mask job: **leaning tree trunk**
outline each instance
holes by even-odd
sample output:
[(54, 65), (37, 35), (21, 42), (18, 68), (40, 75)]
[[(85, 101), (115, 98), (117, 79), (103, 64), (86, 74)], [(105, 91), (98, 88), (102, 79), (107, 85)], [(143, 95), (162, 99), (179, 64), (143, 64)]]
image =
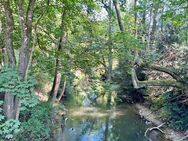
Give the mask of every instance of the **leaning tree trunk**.
[[(56, 100), (58, 100), (58, 97), (57, 96), (61, 81), (62, 76), (61, 72), (62, 64), (61, 60), (57, 54), (56, 55), (56, 65), (54, 78), (53, 85), (52, 87), (50, 101), (51, 99), (53, 104)], [(65, 33), (64, 34), (60, 39), (57, 51), (58, 53), (62, 51), (67, 43), (68, 39), (68, 35), (69, 34)], [(64, 30), (65, 32), (66, 26), (65, 28), (66, 22), (65, 24), (66, 20), (66, 14), (67, 10), (66, 7), (63, 7), (62, 12), (61, 26), (61, 30)]]
[[(51, 92), (52, 102), (53, 103), (56, 101), (57, 97), (57, 95), (59, 88), (61, 80), (61, 66), (60, 68), (61, 64), (60, 66), (60, 61), (57, 55), (56, 60), (56, 64), (55, 73), (54, 80)], [(58, 46), (58, 51), (62, 50), (61, 49), (62, 38), (61, 40), (60, 38), (59, 48)]]
[[(58, 99), (57, 96), (61, 80), (62, 76), (61, 72), (62, 64), (61, 66), (61, 61), (57, 55), (56, 58), (56, 64), (55, 73), (54, 80), (51, 93), (52, 100), (52, 104), (53, 103)], [(67, 34), (65, 33), (64, 35), (60, 40), (58, 48), (58, 52), (61, 52), (66, 44), (67, 42)]]
[(65, 92), (66, 86), (67, 83), (66, 78), (65, 78), (62, 91), (59, 97), (58, 98), (58, 102), (59, 102), (64, 99), (63, 98)]
[(115, 8), (116, 13), (119, 26), (121, 32), (125, 32), (125, 27), (122, 21), (122, 19), (119, 6), (117, 0), (113, 0), (113, 4)]

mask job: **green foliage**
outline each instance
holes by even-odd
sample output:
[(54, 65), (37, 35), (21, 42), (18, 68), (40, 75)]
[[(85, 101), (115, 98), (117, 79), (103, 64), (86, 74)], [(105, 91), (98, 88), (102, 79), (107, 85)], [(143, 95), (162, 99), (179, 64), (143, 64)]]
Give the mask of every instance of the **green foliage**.
[(36, 141), (40, 141), (44, 140), (49, 139), (50, 135), (52, 131), (52, 123), (51, 119), (52, 109), (52, 105), (49, 103), (40, 103), (40, 104), (31, 109), (30, 113), (29, 111), (30, 116), (28, 120), (22, 123), (21, 125), (23, 129), (21, 134), (19, 135), (18, 139), (21, 141), (28, 141), (32, 140)]
[(34, 88), (36, 84), (36, 83), (35, 79), (31, 78), (27, 78), (29, 79), (25, 81), (21, 81), (21, 79), (17, 71), (11, 68), (5, 67), (0, 72), (0, 92), (4, 92), (9, 93), (16, 96), (20, 98), (22, 106), (22, 110), (28, 108), (34, 107), (38, 102), (38, 98), (37, 97), (34, 93)]
[(161, 109), (163, 106), (163, 100), (160, 99), (162, 98), (157, 98), (152, 101), (152, 105), (151, 109), (155, 111)]
[(5, 123), (1, 124), (0, 127), (0, 135), (4, 137), (5, 139), (9, 139), (13, 138), (15, 134), (19, 133), (20, 129), (20, 122), (18, 120), (10, 119), (8, 120), (6, 120)]
[(188, 108), (187, 106), (177, 102), (178, 101), (173, 101), (171, 100), (175, 97), (174, 96), (172, 92), (168, 92), (168, 93), (163, 94), (157, 101), (153, 103), (153, 108), (156, 110), (160, 108), (161, 108), (161, 113), (160, 115), (163, 120), (168, 121), (170, 127), (181, 130), (187, 130), (188, 128), (188, 116), (187, 118), (188, 112)]
[[(22, 111), (33, 107), (37, 105), (38, 103), (38, 99), (36, 95), (34, 94), (34, 90), (36, 83), (35, 79), (31, 78), (25, 81), (21, 81), (21, 79), (17, 71), (11, 68), (5, 67), (0, 71), (0, 92), (5, 93), (3, 92), (8, 93), (14, 95), (20, 98), (21, 102), (21, 109)], [(20, 130), (20, 124), (21, 124), (18, 120), (10, 119), (6, 120), (5, 117), (2, 112), (2, 108), (3, 101), (0, 101), (0, 124), (1, 122), (0, 129), (0, 134), (3, 138), (8, 139), (10, 139), (14, 137)]]

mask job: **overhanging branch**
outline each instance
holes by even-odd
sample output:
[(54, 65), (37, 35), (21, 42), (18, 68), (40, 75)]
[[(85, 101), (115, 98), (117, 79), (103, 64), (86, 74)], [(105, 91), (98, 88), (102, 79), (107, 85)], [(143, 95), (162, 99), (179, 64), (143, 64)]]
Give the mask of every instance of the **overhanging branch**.
[(175, 69), (164, 67), (158, 66), (156, 65), (142, 64), (141, 67), (146, 69), (150, 69), (162, 72), (166, 73), (173, 77), (174, 79), (179, 81), (180, 79), (181, 81), (181, 76), (180, 78), (178, 74), (177, 74)]
[(183, 88), (182, 84), (175, 80), (154, 80), (140, 81), (138, 80), (134, 67), (131, 71), (132, 80), (134, 88), (136, 88), (136, 89), (148, 86), (168, 86), (172, 87)]

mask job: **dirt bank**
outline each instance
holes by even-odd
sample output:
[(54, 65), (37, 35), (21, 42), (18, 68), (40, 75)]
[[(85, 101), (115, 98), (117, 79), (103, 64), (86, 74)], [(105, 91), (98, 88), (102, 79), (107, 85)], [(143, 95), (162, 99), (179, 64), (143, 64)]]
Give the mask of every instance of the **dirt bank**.
[[(160, 120), (159, 114), (156, 113), (151, 111), (150, 109), (145, 106), (140, 104), (137, 104), (135, 105), (138, 110), (141, 117), (146, 119), (147, 120), (151, 122), (157, 126), (159, 126), (160, 125), (164, 123)], [(188, 132), (179, 132), (169, 128), (165, 125), (161, 128), (164, 131), (165, 135), (166, 138), (173, 141), (188, 141)]]

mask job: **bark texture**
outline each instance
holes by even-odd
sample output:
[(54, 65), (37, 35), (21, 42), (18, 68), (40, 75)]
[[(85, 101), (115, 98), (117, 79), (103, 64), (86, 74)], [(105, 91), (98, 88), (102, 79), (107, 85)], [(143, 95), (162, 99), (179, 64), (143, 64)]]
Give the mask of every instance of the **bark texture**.
[[(60, 85), (60, 84), (62, 77), (61, 70), (62, 72), (62, 62), (59, 56), (58, 55), (57, 53), (56, 56), (56, 66), (55, 71), (54, 80), (51, 92), (51, 97), (50, 101), (51, 99), (53, 104), (57, 99), (58, 102), (58, 98), (57, 96)], [(63, 37), (60, 37), (59, 43), (57, 51), (58, 53), (62, 51), (63, 51), (63, 50), (67, 43), (68, 39), (68, 35), (66, 32), (61, 36)], [(67, 9), (63, 7), (62, 11), (61, 28), (64, 31), (66, 31), (66, 16), (67, 14), (66, 15), (67, 10), (66, 12)]]
[(21, 28), (22, 36), (22, 43), (19, 56), (19, 69), (20, 75), (22, 79), (23, 80), (27, 79), (27, 72), (29, 67), (31, 55), (32, 49), (30, 47), (32, 32), (32, 26), (33, 14), (35, 2), (35, 0), (29, 0), (29, 2), (26, 14), (25, 16), (24, 12), (24, 0), (19, 0), (18, 8), (19, 10), (19, 20)]
[[(14, 21), (11, 7), (10, 6), (10, 2), (9, 0), (5, 0), (3, 4), (5, 12), (5, 24), (6, 22), (5, 29), (5, 43), (6, 53), (8, 57), (8, 61), (6, 65), (8, 65), (13, 68), (15, 68), (16, 64), (16, 60), (14, 51), (13, 46), (13, 37), (14, 25)], [(12, 95), (12, 94), (5, 92), (4, 103), (4, 113), (8, 120), (9, 119), (14, 119), (15, 117), (15, 110), (16, 110), (14, 106), (14, 102), (15, 96)]]

